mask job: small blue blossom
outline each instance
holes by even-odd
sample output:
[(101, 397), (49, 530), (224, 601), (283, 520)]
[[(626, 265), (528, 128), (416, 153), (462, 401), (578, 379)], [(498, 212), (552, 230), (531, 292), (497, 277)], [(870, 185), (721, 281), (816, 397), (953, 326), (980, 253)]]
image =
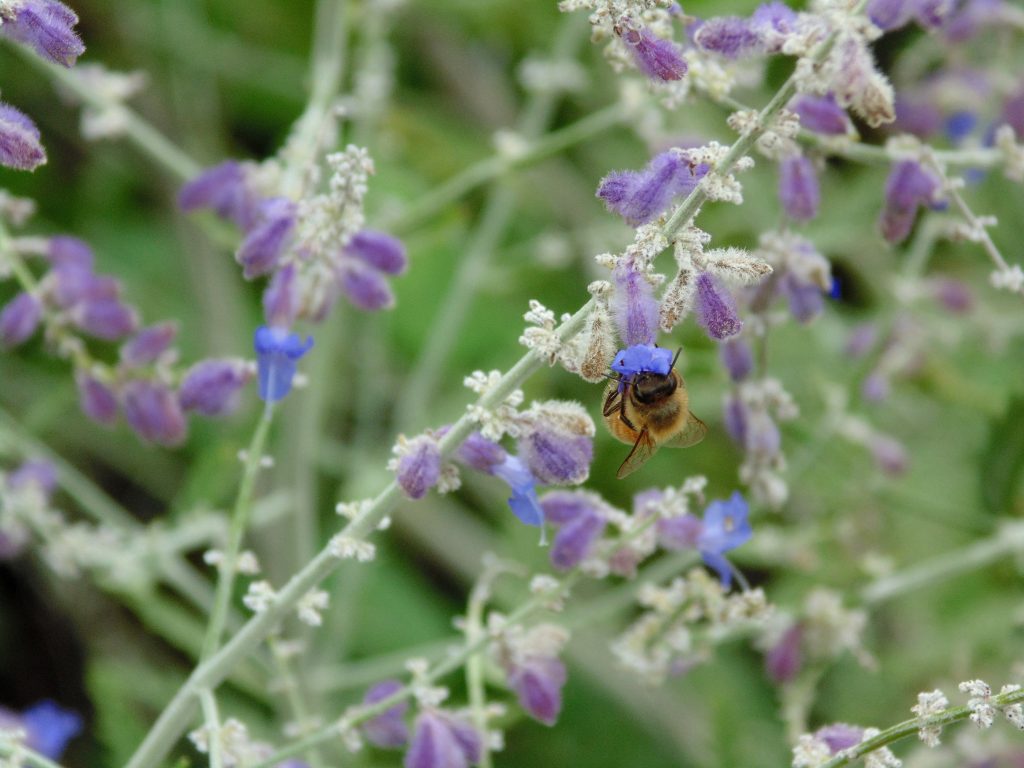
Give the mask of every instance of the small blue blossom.
[(737, 491), (726, 501), (714, 500), (705, 511), (703, 519), (703, 528), (697, 540), (697, 547), (705, 563), (717, 572), (724, 587), (728, 588), (731, 583), (731, 567), (723, 553), (738, 547), (750, 539), (752, 535), (752, 529), (748, 519), (749, 509), (747, 503), (741, 494)]
[(649, 372), (664, 375), (668, 374), (672, 366), (673, 354), (671, 350), (646, 344), (635, 344), (619, 352), (611, 365), (612, 370), (621, 374), (627, 380), (642, 372)]
[(514, 514), (526, 525), (535, 526), (544, 526), (544, 514), (537, 497), (535, 487), (536, 481), (524, 461), (517, 456), (508, 455), (502, 463), (494, 466), (491, 470), (493, 474), (506, 482), (510, 487), (512, 494), (508, 501), (509, 506)]
[(280, 401), (289, 393), (296, 370), (296, 363), (313, 345), (313, 339), (309, 336), (304, 343), (296, 333), (289, 333), (286, 329), (261, 326), (256, 330), (254, 337), (254, 346), (257, 356), (259, 395), (261, 399), (269, 403)]
[(25, 730), (27, 747), (52, 760), (60, 759), (68, 742), (82, 731), (82, 719), (77, 713), (63, 708), (51, 700), (44, 700), (33, 705), (19, 714), (4, 707), (0, 707), (0, 730), (14, 728)]

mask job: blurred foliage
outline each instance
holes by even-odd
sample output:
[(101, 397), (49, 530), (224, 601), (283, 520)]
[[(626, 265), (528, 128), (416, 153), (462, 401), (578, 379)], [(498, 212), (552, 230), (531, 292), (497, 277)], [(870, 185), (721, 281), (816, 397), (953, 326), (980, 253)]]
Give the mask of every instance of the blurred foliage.
[[(783, 428), (794, 496), (780, 516), (757, 513), (754, 545), (735, 554), (776, 602), (792, 609), (812, 586), (824, 584), (854, 595), (870, 578), (865, 557), (878, 554), (898, 569), (993, 533), (993, 514), (1021, 516), (1024, 350), (1019, 302), (991, 291), (980, 248), (940, 243), (932, 267), (969, 282), (978, 302), (973, 318), (957, 318), (921, 303), (919, 320), (936, 333), (915, 375), (897, 382), (887, 402), (863, 406), (869, 419), (906, 443), (912, 463), (905, 477), (883, 478), (863, 451), (821, 431), (825, 386), (837, 383), (856, 395), (865, 368), (842, 353), (846, 333), (856, 322), (894, 320), (893, 278), (907, 254), (885, 246), (874, 230), (886, 170), (833, 160), (824, 179), (822, 215), (806, 234), (842, 268), (853, 291), (810, 327), (783, 326), (769, 339), (769, 366), (802, 407), (800, 420)], [(443, 383), (412, 423), (393, 423), (393, 408), (408, 392), (409, 378), (474, 230), (488, 192), (478, 189), (404, 235), (412, 267), (396, 284), (398, 309), (381, 317), (343, 310), (332, 315), (308, 361), (309, 388), (286, 401), (273, 438), (277, 464), (263, 486), (294, 492), (295, 517), (256, 530), (256, 544), (271, 580), (287, 577), (337, 528), (334, 501), (374, 495), (389, 479), (384, 467), (395, 434), (451, 422), (469, 400), (461, 378), (474, 369), (506, 368), (523, 352), (517, 342), (528, 297), (562, 313), (583, 304), (586, 284), (600, 275), (589, 257), (629, 243), (631, 230), (605, 213), (592, 191), (608, 170), (643, 166), (650, 152), (627, 128), (616, 128), (500, 182), (515, 192), (515, 214), (484, 274), (444, 368)], [(36, 118), (51, 162), (33, 175), (3, 171), (0, 184), (39, 202), (35, 231), (75, 233), (95, 245), (100, 270), (117, 274), (148, 321), (175, 318), (184, 360), (211, 354), (246, 354), (259, 313), (257, 288), (242, 282), (229, 253), (173, 207), (178, 180), (120, 141), (86, 145), (77, 133), (77, 115), (42, 77), (4, 47), (0, 52), (3, 98)], [(146, 71), (151, 81), (135, 106), (203, 165), (231, 157), (262, 157), (278, 148), (302, 108), (313, 3), (266, 0), (75, 1), (90, 61)], [(561, 23), (554, 0), (433, 0), (392, 11), (397, 90), (379, 124), (364, 135), (378, 168), (369, 193), (370, 222), (390, 216), (493, 150), (493, 132), (512, 123), (525, 96), (513, 76), (523, 57), (547, 50)], [(553, 730), (525, 720), (512, 722), (495, 765), (779, 766), (790, 761), (777, 696), (748, 642), (729, 642), (717, 658), (659, 689), (646, 689), (616, 670), (606, 647), (614, 621), (575, 634), (563, 718)], [(191, 657), (145, 619), (139, 600), (49, 578), (39, 562), (0, 564), (0, 700), (15, 706), (55, 695), (90, 714), (90, 736), (75, 744), (66, 765), (121, 765), (192, 665)], [(324, 629), (309, 634), (306, 671), (410, 649), (433, 652), (455, 636), (451, 626), (486, 548), (543, 570), (546, 554), (505, 509), (503, 486), (486, 478), (469, 480), (460, 493), (401, 507), (372, 567), (344, 567), (331, 581), (332, 607)], [(878, 668), (868, 672), (848, 658), (823, 673), (811, 724), (840, 720), (878, 726), (904, 719), (917, 691), (980, 676), (1001, 684), (1020, 655), (1021, 592), (1018, 568), (1008, 563), (911, 594), (872, 612), (868, 643)], [(0, 359), (0, 406), (139, 519), (180, 520), (197, 508), (225, 508), (234, 496), (238, 453), (259, 411), (253, 393), (241, 414), (222, 422), (193, 423), (188, 445), (174, 452), (139, 444), (124, 426), (100, 431), (79, 413), (68, 367), (46, 355), (39, 340)], [(712, 428), (706, 442), (686, 452), (663, 451), (637, 476), (613, 480), (626, 448), (600, 431), (590, 486), (624, 508), (640, 488), (678, 484), (687, 474), (707, 475), (710, 497), (725, 497), (737, 484), (738, 453), (725, 436), (719, 413), (727, 382), (712, 345), (691, 322), (676, 332), (693, 408)], [(744, 178), (746, 206), (708, 205), (698, 222), (722, 245), (750, 246), (780, 219), (772, 163), (762, 161)], [(1006, 222), (992, 236), (1019, 261), (1020, 190), (993, 173), (967, 191), (974, 207)], [(598, 52), (581, 37), (580, 54), (590, 85), (560, 104), (553, 125), (565, 125), (616, 100), (617, 83)], [(287, 709), (278, 690), (251, 693), (235, 685), (223, 708), (244, 717), (256, 733), (277, 742)], [(578, 398), (596, 415), (601, 388), (547, 368), (527, 383), (527, 398)], [(721, 107), (687, 105), (672, 117), (679, 136), (731, 141)], [(812, 558), (797, 562), (766, 561), (756, 542), (758, 529), (811, 544)], [(362, 690), (316, 690), (313, 704), (328, 720)], [(754, 1), (686, 3), (694, 15), (750, 12)], [(373, 750), (345, 760), (344, 765), (397, 766), (398, 757)], [(350, 4), (353, 50), (358, 54), (367, 6)], [(927, 44), (912, 32), (884, 52), (890, 58)], [(769, 90), (754, 87), (738, 94), (747, 103), (764, 104)], [(175, 596), (161, 596), (179, 615), (192, 613)], [(769, 72), (775, 86), (788, 74), (788, 63)]]

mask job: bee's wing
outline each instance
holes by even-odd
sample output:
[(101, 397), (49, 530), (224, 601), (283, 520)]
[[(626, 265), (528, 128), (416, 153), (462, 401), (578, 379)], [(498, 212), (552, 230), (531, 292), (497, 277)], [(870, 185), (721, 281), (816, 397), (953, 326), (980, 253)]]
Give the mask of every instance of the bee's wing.
[(616, 475), (617, 479), (622, 479), (638, 469), (656, 452), (657, 446), (645, 427), (638, 436), (631, 451), (619, 468)]
[(682, 430), (663, 442), (662, 444), (668, 447), (673, 447), (680, 448), (692, 446), (702, 441), (706, 435), (708, 430), (706, 424), (691, 412), (688, 415), (686, 423)]

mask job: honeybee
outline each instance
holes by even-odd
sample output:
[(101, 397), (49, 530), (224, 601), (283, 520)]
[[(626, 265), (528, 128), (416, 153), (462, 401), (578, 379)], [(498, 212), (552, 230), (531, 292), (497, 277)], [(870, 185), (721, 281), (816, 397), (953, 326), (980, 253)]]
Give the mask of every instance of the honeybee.
[(687, 390), (683, 378), (675, 369), (677, 351), (666, 374), (643, 370), (629, 375), (618, 373), (611, 381), (605, 393), (603, 416), (610, 431), (618, 440), (634, 446), (617, 471), (616, 477), (620, 480), (638, 469), (662, 446), (683, 448), (698, 444), (707, 434), (707, 426), (689, 410)]

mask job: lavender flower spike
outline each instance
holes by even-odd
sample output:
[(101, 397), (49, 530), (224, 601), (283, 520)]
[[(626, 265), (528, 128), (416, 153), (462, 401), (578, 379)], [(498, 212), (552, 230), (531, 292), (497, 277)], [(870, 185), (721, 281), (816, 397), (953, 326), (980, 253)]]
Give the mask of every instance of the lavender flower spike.
[(34, 48), (41, 56), (66, 67), (71, 67), (86, 48), (73, 29), (79, 19), (71, 9), (56, 0), (21, 0), (21, 2), (9, 3), (0, 6), (0, 34)]
[[(46, 162), (46, 153), (40, 142), (40, 134), (38, 129), (30, 118), (19, 110), (9, 105), (0, 103), (0, 165), (22, 170), (31, 171)], [(0, 30), (6, 29), (6, 25), (0, 26)]]
[(653, 286), (645, 276), (636, 270), (631, 262), (622, 261), (612, 273), (615, 286), (612, 303), (612, 313), (618, 327), (620, 337), (627, 346), (639, 344), (646, 345), (653, 343), (657, 334), (659, 315), (659, 306), (654, 294)]
[(652, 80), (665, 82), (679, 80), (687, 73), (687, 65), (678, 46), (670, 40), (659, 38), (646, 28), (641, 26), (637, 29), (626, 29), (620, 32), (620, 38), (632, 55), (637, 67)]
[(695, 166), (679, 153), (671, 150), (657, 154), (641, 172), (629, 171), (613, 172), (601, 180), (596, 195), (605, 201), (608, 210), (620, 214), (632, 227), (648, 223), (666, 210), (676, 195), (689, 194), (709, 169), (703, 164)]
[(11, 348), (24, 342), (33, 335), (39, 324), (42, 314), (42, 306), (38, 299), (26, 292), (20, 292), (0, 311), (0, 347)]
[(211, 359), (198, 362), (189, 369), (182, 381), (179, 392), (179, 400), (183, 409), (196, 411), (206, 416), (219, 416), (232, 412), (237, 407), (241, 389), (251, 380), (253, 373), (249, 365), (241, 359)]
[(811, 220), (817, 216), (820, 203), (820, 188), (817, 174), (812, 161), (804, 155), (796, 154), (782, 159), (780, 163), (778, 193), (786, 215), (795, 221), (802, 222)]
[(278, 401), (289, 393), (296, 370), (296, 362), (314, 345), (311, 336), (303, 343), (297, 333), (289, 333), (284, 329), (261, 326), (255, 331), (254, 342), (257, 359), (260, 398), (269, 403)]
[(762, 46), (762, 38), (749, 20), (733, 16), (710, 18), (697, 29), (693, 39), (696, 45), (704, 50), (715, 52), (731, 60), (758, 53)]
[(742, 323), (737, 314), (731, 297), (714, 276), (707, 272), (701, 272), (696, 279), (696, 310), (698, 323), (705, 329), (711, 338), (721, 341), (738, 333), (742, 328)]
[[(409, 729), (403, 719), (408, 708), (408, 702), (402, 701), (374, 718), (363, 723), (361, 727), (368, 741), (381, 748), (401, 748), (409, 742)], [(385, 680), (371, 687), (364, 696), (363, 704), (372, 705), (389, 697), (402, 688), (402, 684), (396, 680)]]
[(184, 440), (186, 433), (186, 421), (177, 398), (169, 388), (160, 382), (144, 380), (133, 380), (126, 385), (124, 391), (124, 406), (126, 419), (134, 431), (145, 440), (167, 446), (177, 446)]

